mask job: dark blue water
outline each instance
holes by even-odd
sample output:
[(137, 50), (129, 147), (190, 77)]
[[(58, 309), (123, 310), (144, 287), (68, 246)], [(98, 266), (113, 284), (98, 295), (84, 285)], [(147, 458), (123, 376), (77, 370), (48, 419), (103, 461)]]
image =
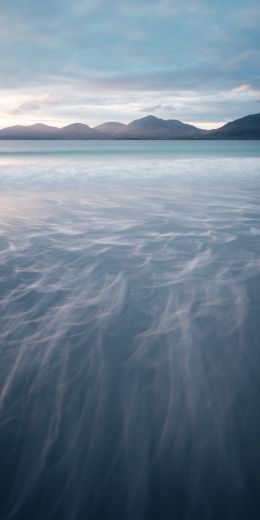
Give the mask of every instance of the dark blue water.
[(250, 520), (260, 518), (260, 146), (258, 142), (95, 143), (56, 143), (0, 142), (0, 385), (0, 518), (6, 520), (220, 520)]

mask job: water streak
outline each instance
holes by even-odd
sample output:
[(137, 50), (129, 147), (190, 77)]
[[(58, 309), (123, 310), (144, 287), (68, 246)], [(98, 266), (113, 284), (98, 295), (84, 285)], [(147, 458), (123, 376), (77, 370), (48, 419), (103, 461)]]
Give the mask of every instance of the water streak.
[(259, 367), (260, 209), (259, 159), (239, 159), (140, 160), (120, 159), (113, 164), (100, 159), (93, 163), (37, 163), (0, 165), (0, 217), (0, 333), (1, 355), (0, 379), (1, 503), (0, 517), (4, 519), (121, 519), (254, 519), (259, 508), (260, 484), (258, 474), (260, 463)]

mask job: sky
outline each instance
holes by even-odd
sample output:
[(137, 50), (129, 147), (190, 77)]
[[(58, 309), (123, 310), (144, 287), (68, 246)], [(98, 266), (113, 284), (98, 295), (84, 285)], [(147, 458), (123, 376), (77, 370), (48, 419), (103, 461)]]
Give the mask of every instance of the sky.
[(167, 119), (178, 119), (205, 128), (214, 128), (226, 122), (246, 115), (260, 112), (260, 0), (121, 0), (0, 0), (0, 127), (17, 124), (33, 124), (38, 122), (60, 126), (74, 122), (82, 122), (92, 126), (107, 121), (127, 122), (150, 114)]

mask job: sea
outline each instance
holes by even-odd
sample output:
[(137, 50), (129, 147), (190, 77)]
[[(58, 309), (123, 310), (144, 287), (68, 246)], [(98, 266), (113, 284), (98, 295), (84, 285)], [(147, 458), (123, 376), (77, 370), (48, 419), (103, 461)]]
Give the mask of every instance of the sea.
[(260, 520), (260, 141), (0, 141), (0, 520)]

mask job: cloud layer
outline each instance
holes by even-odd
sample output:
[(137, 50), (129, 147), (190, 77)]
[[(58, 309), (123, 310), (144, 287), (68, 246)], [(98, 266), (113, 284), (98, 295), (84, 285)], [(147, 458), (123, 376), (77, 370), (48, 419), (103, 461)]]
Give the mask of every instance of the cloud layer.
[(110, 119), (129, 120), (141, 113), (153, 113), (159, 116), (212, 124), (260, 111), (260, 67), (259, 63), (260, 39), (259, 35), (260, 7), (259, 2), (250, 0), (246, 4), (240, 0), (217, 0), (213, 3), (209, 0), (144, 0), (140, 3), (134, 0), (47, 0), (38, 3), (34, 0), (11, 0), (1, 7), (0, 30), (0, 43), (2, 51), (0, 57), (1, 92), (0, 101), (0, 127), (13, 122), (28, 123), (39, 121), (62, 124), (76, 120), (93, 124)]

